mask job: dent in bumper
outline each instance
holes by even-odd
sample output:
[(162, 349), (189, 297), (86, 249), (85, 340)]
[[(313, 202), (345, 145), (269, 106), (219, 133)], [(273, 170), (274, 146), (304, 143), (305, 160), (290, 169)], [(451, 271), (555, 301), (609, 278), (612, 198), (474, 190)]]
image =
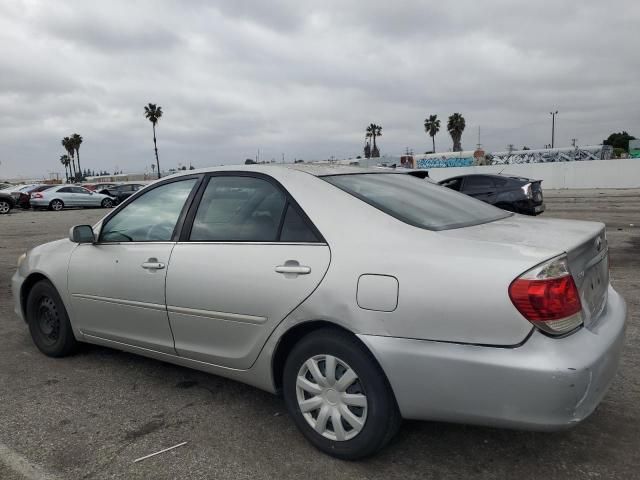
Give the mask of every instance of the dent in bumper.
[(565, 428), (579, 422), (591, 414), (603, 398), (618, 367), (626, 323), (626, 306), (623, 299), (610, 286), (607, 308), (595, 326), (583, 329), (565, 338), (549, 338), (536, 330), (522, 346), (515, 348), (500, 348), (364, 335), (359, 336), (376, 357), (384, 370), (394, 391), (402, 416), (409, 419), (437, 420), (486, 425), (541, 430), (549, 430)]

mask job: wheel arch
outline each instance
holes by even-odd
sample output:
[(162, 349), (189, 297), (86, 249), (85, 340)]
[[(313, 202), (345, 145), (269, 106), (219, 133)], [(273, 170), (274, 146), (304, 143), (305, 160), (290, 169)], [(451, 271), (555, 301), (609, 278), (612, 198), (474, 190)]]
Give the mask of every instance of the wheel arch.
[(272, 378), (276, 392), (280, 392), (282, 388), (282, 378), (287, 357), (293, 348), (301, 339), (315, 331), (322, 329), (333, 329), (337, 331), (343, 332), (353, 337), (368, 352), (372, 359), (378, 366), (383, 373), (385, 379), (395, 398), (395, 393), (382, 367), (373, 353), (365, 343), (361, 341), (354, 332), (336, 323), (324, 320), (312, 320), (296, 324), (287, 330), (280, 338), (272, 355), (271, 368)]
[(45, 280), (49, 282), (53, 285), (53, 282), (45, 275), (39, 272), (35, 272), (30, 274), (24, 281), (21, 287), (20, 292), (20, 303), (23, 315), (23, 318), (25, 322), (27, 321), (26, 310), (26, 303), (30, 292), (36, 283), (42, 280)]

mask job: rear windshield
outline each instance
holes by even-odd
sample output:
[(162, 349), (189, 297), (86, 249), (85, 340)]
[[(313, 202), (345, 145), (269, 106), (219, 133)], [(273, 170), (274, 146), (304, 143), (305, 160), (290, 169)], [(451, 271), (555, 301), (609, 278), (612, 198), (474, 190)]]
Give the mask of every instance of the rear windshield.
[(396, 218), (411, 225), (431, 230), (444, 230), (486, 223), (510, 216), (512, 214), (450, 189), (407, 174), (365, 174), (334, 175), (321, 177), (326, 181), (367, 203)]

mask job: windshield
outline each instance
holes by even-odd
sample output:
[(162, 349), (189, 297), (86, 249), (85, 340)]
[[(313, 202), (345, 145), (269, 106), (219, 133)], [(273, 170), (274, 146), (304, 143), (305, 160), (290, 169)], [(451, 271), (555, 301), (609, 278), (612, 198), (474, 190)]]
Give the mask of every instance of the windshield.
[(334, 175), (321, 177), (326, 181), (367, 203), (396, 218), (411, 225), (431, 230), (444, 230), (486, 223), (507, 217), (512, 214), (437, 184), (405, 174), (365, 174)]

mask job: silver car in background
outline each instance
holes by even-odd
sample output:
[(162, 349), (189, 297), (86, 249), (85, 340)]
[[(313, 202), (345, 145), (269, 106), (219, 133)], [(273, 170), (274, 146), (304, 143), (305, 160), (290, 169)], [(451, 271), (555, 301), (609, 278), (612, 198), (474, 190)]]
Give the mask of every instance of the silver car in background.
[(61, 185), (39, 192), (31, 193), (30, 204), (33, 208), (47, 208), (55, 211), (59, 211), (67, 207), (95, 207), (112, 208), (115, 204), (114, 199), (110, 196), (93, 192), (83, 187), (72, 185)]
[(539, 430), (567, 428), (585, 419), (598, 406), (617, 370), (626, 323), (626, 304), (609, 283), (608, 247), (603, 223), (525, 217), (506, 212), (426, 180), (401, 172), (344, 167), (296, 165), (288, 167), (272, 166), (218, 167), (164, 178), (137, 193), (95, 225), (72, 227), (69, 238), (39, 246), (22, 256), (12, 280), (16, 313), (26, 321), (37, 348), (55, 358), (71, 354), (81, 341), (128, 351), (235, 379), (283, 396), (290, 415), (305, 437), (319, 449), (338, 458), (355, 459), (375, 453), (391, 439), (403, 418), (446, 421)]

